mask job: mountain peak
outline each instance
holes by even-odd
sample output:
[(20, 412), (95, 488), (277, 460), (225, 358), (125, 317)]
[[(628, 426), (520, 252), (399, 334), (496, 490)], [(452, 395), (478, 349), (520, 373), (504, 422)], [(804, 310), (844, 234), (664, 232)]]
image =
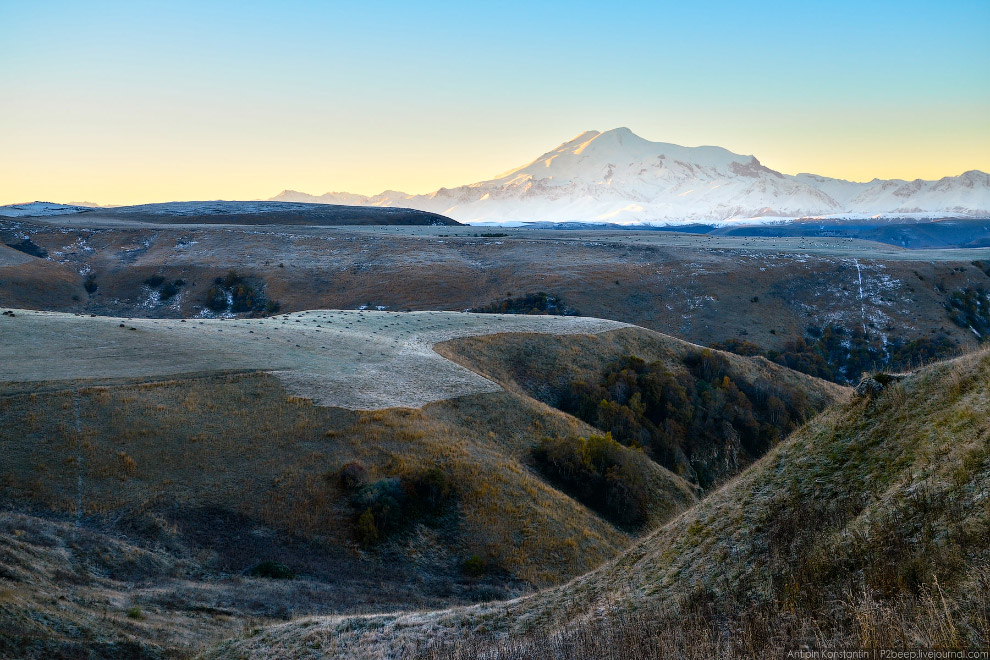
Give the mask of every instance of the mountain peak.
[(340, 193), (319, 198), (295, 194), (278, 196), (284, 200), (409, 207), (440, 213), (464, 222), (524, 222), (533, 221), (679, 224), (739, 222), (754, 218), (794, 218), (825, 215), (872, 216), (879, 214), (951, 214), (955, 216), (986, 216), (990, 207), (990, 175), (974, 171), (936, 181), (879, 181), (859, 183), (810, 174), (788, 176), (765, 166), (754, 155), (741, 155), (718, 146), (686, 146), (649, 140), (622, 126), (604, 131), (590, 130), (581, 133), (534, 160), (494, 178), (425, 195), (404, 195), (388, 192), (370, 198)]
[(618, 127), (601, 133), (601, 136), (614, 136), (619, 139), (630, 137), (639, 139), (643, 139), (628, 128), (626, 127)]

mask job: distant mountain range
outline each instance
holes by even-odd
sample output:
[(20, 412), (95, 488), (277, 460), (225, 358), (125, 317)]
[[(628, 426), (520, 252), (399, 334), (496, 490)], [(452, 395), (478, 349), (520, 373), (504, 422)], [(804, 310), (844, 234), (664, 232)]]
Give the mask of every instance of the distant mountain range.
[(603, 132), (589, 130), (529, 163), (490, 180), (418, 196), (391, 190), (372, 196), (335, 192), (318, 196), (287, 190), (271, 198), (275, 201), (414, 208), (444, 215), (459, 221), (472, 223), (579, 222), (630, 224), (678, 225), (697, 223), (720, 225), (769, 223), (798, 218), (826, 216), (839, 220), (886, 216), (893, 219), (990, 218), (990, 175), (976, 170), (934, 181), (877, 180), (861, 183), (809, 174), (785, 175), (764, 166), (756, 157), (739, 155), (717, 146), (687, 147), (645, 140), (624, 127)]
[(174, 202), (112, 207), (96, 207), (58, 204), (38, 201), (30, 203), (0, 206), (0, 218), (27, 218), (53, 216), (82, 218), (83, 222), (101, 220), (179, 224), (316, 225), (410, 225), (451, 226), (459, 223), (444, 216), (419, 210), (400, 207), (384, 208), (350, 205), (291, 203), (267, 201), (219, 201)]

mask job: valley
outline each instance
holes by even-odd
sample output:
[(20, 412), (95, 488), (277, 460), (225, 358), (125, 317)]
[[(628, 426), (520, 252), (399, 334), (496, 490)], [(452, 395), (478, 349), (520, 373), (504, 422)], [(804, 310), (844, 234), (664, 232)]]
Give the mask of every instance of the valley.
[[(680, 372), (700, 348), (635, 326), (581, 317), (483, 315), (458, 313), (303, 312), (262, 319), (199, 320), (127, 319), (15, 309), (0, 317), (3, 368), (0, 372), (0, 485), (6, 505), (2, 554), (4, 653), (43, 658), (61, 647), (94, 657), (165, 657), (188, 654), (252, 626), (306, 614), (372, 612), (510, 597), (581, 574), (614, 556), (637, 537), (692, 505), (703, 492), (694, 476), (669, 471), (656, 455), (616, 444), (610, 454), (621, 468), (615, 475), (646, 514), (634, 527), (599, 514), (557, 487), (533, 464), (533, 442), (540, 438), (593, 438), (600, 431), (532, 396), (554, 403), (570, 382), (598, 378), (622, 356), (634, 354)], [(849, 395), (846, 389), (761, 360), (725, 354), (718, 368), (735, 382), (802, 403), (792, 411), (800, 420)], [(740, 453), (740, 434), (729, 425), (714, 445), (689, 449), (693, 466), (721, 464), (720, 452)], [(267, 565), (284, 566), (288, 580), (253, 575)], [(747, 454), (721, 474), (734, 474), (754, 458)]]
[[(11, 657), (163, 658), (348, 657), (607, 657), (601, 639), (626, 652), (659, 642), (709, 653), (758, 655), (784, 638), (763, 636), (754, 621), (779, 621), (789, 582), (760, 583), (746, 562), (777, 562), (765, 571), (828, 581), (830, 563), (809, 568), (806, 547), (783, 531), (822, 518), (841, 526), (861, 504), (895, 517), (872, 485), (827, 497), (814, 486), (843, 460), (857, 461), (869, 483), (892, 483), (878, 469), (888, 463), (908, 489), (921, 455), (955, 461), (948, 437), (973, 447), (961, 483), (982, 483), (979, 417), (989, 249), (908, 249), (847, 238), (704, 235), (664, 232), (301, 223), (239, 224), (229, 209), (208, 221), (171, 212), (163, 219), (78, 213), (0, 219), (0, 492), (6, 506), (0, 514), (0, 652)], [(883, 635), (904, 635), (911, 616), (932, 627), (928, 561), (952, 560), (935, 574), (951, 600), (958, 643), (977, 643), (985, 634), (959, 589), (983, 575), (980, 505), (961, 501), (960, 550), (899, 549), (914, 574), (870, 577), (865, 597), (893, 609)], [(779, 634), (795, 640), (821, 624), (835, 642), (873, 644), (853, 622), (860, 610), (824, 609), (820, 601), (794, 601)], [(880, 424), (874, 410), (936, 404), (947, 381), (953, 415), (930, 440)], [(888, 389), (874, 404), (852, 394), (861, 374), (889, 368), (907, 370), (962, 354)], [(876, 450), (862, 434), (872, 425), (918, 446), (907, 456), (894, 438)], [(750, 626), (727, 641), (712, 641), (712, 626)], [(881, 571), (857, 545), (848, 560)], [(834, 448), (839, 437), (865, 445), (851, 453)], [(760, 544), (767, 529), (786, 546)], [(736, 565), (718, 578), (703, 567)], [(758, 501), (750, 515), (739, 501)], [(691, 625), (674, 624), (687, 611)]]

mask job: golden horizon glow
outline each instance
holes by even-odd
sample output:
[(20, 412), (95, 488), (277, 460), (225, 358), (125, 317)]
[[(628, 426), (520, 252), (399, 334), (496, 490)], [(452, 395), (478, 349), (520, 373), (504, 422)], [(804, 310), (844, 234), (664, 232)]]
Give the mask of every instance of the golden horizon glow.
[[(366, 148), (371, 138), (327, 141), (324, 148), (333, 158), (325, 158), (322, 150), (306, 144), (295, 157), (291, 141), (265, 148), (205, 137), (178, 150), (163, 140), (139, 139), (86, 144), (68, 154), (58, 149), (38, 149), (30, 143), (8, 145), (0, 165), (0, 205), (40, 201), (64, 203), (90, 202), (108, 206), (175, 201), (224, 199), (237, 200), (268, 199), (287, 189), (317, 195), (335, 191), (371, 195), (390, 189), (416, 194), (483, 181), (530, 161), (584, 130), (607, 130), (614, 127), (600, 125), (579, 130), (559, 129), (557, 137), (510, 129), (504, 136), (488, 132), (486, 140), (467, 140), (470, 150), (461, 144), (442, 144), (443, 136), (437, 134), (435, 145), (421, 135), (414, 141)], [(632, 130), (646, 139), (696, 146), (709, 143), (739, 153), (755, 155), (766, 166), (786, 174), (808, 173), (857, 181), (880, 179), (937, 179), (971, 170), (990, 171), (990, 139), (950, 128), (917, 136), (907, 145), (894, 134), (872, 130), (865, 137), (848, 130), (841, 138), (818, 139), (799, 134), (781, 135), (780, 127), (761, 131), (752, 125), (746, 139), (678, 140), (653, 133), (639, 132), (633, 125)], [(699, 125), (691, 133), (702, 134), (706, 128)], [(305, 142), (307, 136), (299, 135), (295, 140)]]

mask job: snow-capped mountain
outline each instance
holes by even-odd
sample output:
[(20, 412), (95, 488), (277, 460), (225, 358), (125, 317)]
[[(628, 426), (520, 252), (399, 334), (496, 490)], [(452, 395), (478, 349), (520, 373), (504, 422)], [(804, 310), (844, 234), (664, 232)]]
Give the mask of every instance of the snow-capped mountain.
[(278, 201), (405, 207), (435, 212), (463, 222), (498, 222), (567, 221), (667, 224), (712, 223), (721, 225), (744, 221), (822, 216), (870, 217), (879, 215), (916, 216), (990, 217), (990, 175), (977, 171), (933, 181), (877, 180), (859, 183), (807, 174), (785, 175), (763, 166), (756, 157), (736, 154), (717, 146), (687, 147), (645, 140), (624, 127), (601, 133), (589, 130), (526, 165), (486, 181), (416, 196), (390, 190), (371, 197), (346, 193), (329, 193), (319, 196), (285, 190), (272, 199)]

